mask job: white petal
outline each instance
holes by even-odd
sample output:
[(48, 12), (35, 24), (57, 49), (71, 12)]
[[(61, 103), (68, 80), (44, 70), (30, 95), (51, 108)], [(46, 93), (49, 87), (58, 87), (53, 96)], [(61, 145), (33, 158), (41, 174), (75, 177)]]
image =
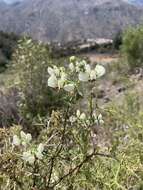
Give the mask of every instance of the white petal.
[(98, 116), (99, 121), (100, 120), (102, 119), (102, 115), (100, 113)]
[(74, 72), (75, 68), (73, 63), (70, 63), (69, 66), (69, 70), (70, 68), (71, 72)]
[(96, 71), (94, 70), (92, 70), (90, 74), (90, 80), (96, 80)]
[(78, 117), (80, 117), (80, 110), (77, 110), (76, 115)]
[(48, 67), (48, 73), (51, 75), (55, 74), (54, 69), (50, 67)]
[(55, 75), (51, 75), (51, 76), (48, 80), (48, 86), (53, 88), (57, 88), (58, 86), (58, 81)]
[(13, 138), (13, 143), (12, 141), (13, 145), (18, 146), (20, 145), (20, 140), (18, 136), (16, 135), (14, 135)]
[(95, 69), (96, 75), (98, 78), (104, 75), (106, 71), (104, 67), (101, 65), (96, 65)]
[(26, 141), (29, 143), (32, 139), (31, 133), (30, 135), (29, 132), (26, 136)]
[(73, 123), (76, 121), (76, 117), (75, 116), (71, 116), (69, 119), (70, 122)]
[(36, 153), (36, 157), (39, 159), (42, 159), (43, 158), (43, 154), (42, 153), (37, 151)]
[(68, 92), (73, 92), (75, 88), (75, 85), (73, 84), (68, 84), (64, 86), (64, 90)]
[(86, 64), (85, 67), (87, 73), (90, 74), (91, 70), (91, 68), (89, 64)]
[(86, 118), (85, 112), (84, 114), (83, 112), (80, 116), (81, 121), (82, 120), (85, 120)]
[(58, 87), (59, 89), (63, 88), (65, 82), (66, 81), (61, 79), (59, 80), (58, 81)]
[(87, 65), (87, 62), (84, 60), (83, 60), (79, 63), (82, 65)]
[(28, 144), (32, 139), (31, 133), (30, 135), (29, 133), (27, 134), (22, 131), (21, 130), (20, 136), (21, 134), (21, 138), (23, 142), (22, 143), (24, 146), (27, 142)]
[(85, 82), (87, 82), (90, 78), (88, 73), (84, 72), (80, 72), (79, 75), (79, 80)]
[(37, 149), (37, 151), (42, 153), (44, 150), (44, 145), (41, 143), (40, 143)]
[(59, 76), (60, 74), (60, 69), (56, 66), (54, 66), (54, 72), (56, 76)]
[(20, 135), (22, 140), (25, 140), (26, 138), (26, 133), (22, 131), (21, 130)]
[(95, 110), (93, 113), (94, 120), (95, 119), (97, 119), (97, 115)]
[(99, 122), (100, 124), (104, 124), (104, 120), (100, 120)]
[(62, 80), (66, 80), (67, 78), (67, 74), (64, 72), (61, 73), (61, 78)]
[(71, 56), (70, 58), (70, 62), (71, 62), (75, 61), (76, 57), (75, 56)]
[(25, 161), (31, 163), (29, 164), (33, 164), (35, 160), (35, 158), (33, 154), (32, 155), (30, 151), (26, 152), (23, 152), (22, 160), (23, 159)]

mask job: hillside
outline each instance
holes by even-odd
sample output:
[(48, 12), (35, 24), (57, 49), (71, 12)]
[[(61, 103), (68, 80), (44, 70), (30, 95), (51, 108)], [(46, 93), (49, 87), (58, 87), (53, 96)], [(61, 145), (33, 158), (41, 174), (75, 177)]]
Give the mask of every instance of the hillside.
[(100, 1), (88, 0), (90, 1), (82, 0), (69, 0), (71, 1), (63, 0), (30, 0), (32, 1), (26, 0), (21, 3), (10, 6), (4, 11), (0, 10), (0, 18), (1, 16), (0, 25), (0, 30), (15, 32), (18, 34), (27, 34), (31, 36), (35, 39), (46, 41), (70, 41), (74, 39), (93, 38), (112, 38), (116, 33), (129, 25), (135, 25), (141, 23), (143, 19), (143, 8), (137, 7), (122, 0), (118, 1), (104, 0)]
[(130, 0), (131, 3), (138, 5), (143, 5), (143, 0)]

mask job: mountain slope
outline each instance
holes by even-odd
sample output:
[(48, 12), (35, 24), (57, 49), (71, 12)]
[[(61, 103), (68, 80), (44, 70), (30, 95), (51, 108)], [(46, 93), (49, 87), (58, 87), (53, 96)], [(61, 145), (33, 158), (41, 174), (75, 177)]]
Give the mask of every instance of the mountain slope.
[(136, 5), (143, 5), (143, 0), (130, 0), (130, 2)]
[(4, 13), (0, 20), (0, 30), (9, 31), (15, 32), (19, 34), (24, 33), (32, 36), (33, 38), (44, 41), (69, 41), (77, 39), (102, 37), (111, 38), (120, 30), (130, 25), (135, 25), (143, 21), (143, 9), (139, 7), (134, 6), (121, 0), (71, 0), (53, 0), (26, 0), (21, 3), (14, 6)]

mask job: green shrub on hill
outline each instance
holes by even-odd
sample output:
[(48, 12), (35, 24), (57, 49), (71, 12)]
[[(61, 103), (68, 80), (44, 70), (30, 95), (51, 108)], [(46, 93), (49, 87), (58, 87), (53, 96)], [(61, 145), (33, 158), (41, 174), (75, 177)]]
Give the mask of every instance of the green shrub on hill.
[(141, 27), (134, 28), (130, 28), (125, 32), (123, 36), (123, 40), (122, 51), (126, 58), (129, 65), (131, 69), (133, 69), (137, 67), (142, 67), (143, 65), (143, 34), (143, 26), (139, 26)]
[(21, 100), (19, 103), (20, 108), (22, 116), (27, 120), (31, 121), (32, 122), (34, 118), (39, 116), (42, 117), (46, 116), (49, 113), (53, 110), (66, 106), (65, 96), (63, 91), (58, 92), (53, 90), (52, 88), (48, 87), (47, 80), (48, 82), (48, 67), (54, 65), (52, 64), (56, 64), (57, 60), (51, 58), (51, 53), (49, 48), (41, 43), (35, 42), (28, 38), (24, 38), (19, 41), (19, 43), (18, 47), (13, 56), (13, 61), (12, 68), (13, 66), (13, 71), (17, 73), (17, 76), (15, 82), (16, 86), (19, 88), (21, 95)]
[(113, 49), (118, 51), (118, 49), (119, 51), (122, 44), (123, 40), (123, 35), (122, 31), (119, 31), (116, 35), (113, 40)]
[(12, 55), (17, 45), (17, 42), (19, 38), (16, 34), (12, 33), (7, 33), (0, 31), (0, 72), (4, 71), (4, 70), (7, 66), (7, 65), (12, 58)]

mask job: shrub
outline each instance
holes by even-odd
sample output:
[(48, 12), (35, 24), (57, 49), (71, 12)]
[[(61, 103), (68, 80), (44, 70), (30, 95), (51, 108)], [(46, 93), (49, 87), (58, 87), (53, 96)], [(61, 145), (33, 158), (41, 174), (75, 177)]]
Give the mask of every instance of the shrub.
[(0, 31), (0, 72), (3, 72), (6, 68), (7, 67), (9, 62), (11, 61), (13, 52), (14, 52), (16, 47), (17, 47), (17, 42), (19, 38), (16, 34), (12, 33), (7, 33)]
[(131, 69), (134, 69), (136, 67), (142, 67), (143, 65), (143, 56), (142, 52), (143, 48), (143, 26), (142, 26), (135, 28), (131, 28), (126, 31), (123, 36), (123, 40), (122, 51), (126, 58)]
[(119, 31), (116, 35), (113, 40), (113, 49), (116, 50), (120, 50), (121, 44), (122, 46), (122, 42), (123, 38), (122, 40), (123, 35), (121, 31)]
[[(0, 167), (0, 184), (2, 189), (6, 188), (7, 190), (12, 189), (36, 189), (40, 190), (61, 189), (94, 189), (97, 178), (92, 178), (94, 174), (92, 166), (99, 157), (105, 161), (108, 159), (114, 159), (107, 150), (103, 146), (104, 142), (98, 140), (97, 135), (97, 129), (102, 127), (104, 123), (102, 116), (98, 110), (94, 106), (92, 89), (89, 90), (89, 107), (87, 107), (86, 113), (73, 109), (80, 85), (86, 83), (93, 83), (105, 73), (104, 67), (98, 65), (93, 69), (84, 61), (77, 61), (73, 56), (70, 60), (71, 62), (68, 68), (53, 66), (48, 68), (48, 80), (47, 82), (50, 89), (59, 93), (64, 91), (64, 97), (69, 106), (65, 107), (62, 107), (62, 109), (54, 111), (47, 117), (47, 124), (41, 122), (42, 128), (39, 135), (36, 139), (32, 138), (32, 135), (23, 131), (18, 125), (8, 131), (4, 130), (0, 130), (0, 143), (1, 149), (0, 160), (1, 158)], [(102, 185), (98, 181), (96, 185), (97, 189)], [(82, 91), (83, 95), (84, 91)]]
[(22, 116), (28, 120), (32, 122), (33, 118), (37, 117), (38, 115), (42, 117), (47, 115), (49, 113), (54, 109), (65, 106), (63, 92), (58, 93), (51, 88), (49, 88), (47, 84), (48, 76), (48, 66), (49, 66), (56, 62), (56, 60), (52, 60), (50, 53), (50, 49), (46, 46), (45, 46), (41, 43), (35, 42), (28, 38), (24, 38), (19, 41), (19, 43), (18, 47), (13, 56), (13, 64), (14, 72), (17, 72), (17, 77), (15, 82), (20, 91), (22, 99), (20, 103), (20, 108)]

